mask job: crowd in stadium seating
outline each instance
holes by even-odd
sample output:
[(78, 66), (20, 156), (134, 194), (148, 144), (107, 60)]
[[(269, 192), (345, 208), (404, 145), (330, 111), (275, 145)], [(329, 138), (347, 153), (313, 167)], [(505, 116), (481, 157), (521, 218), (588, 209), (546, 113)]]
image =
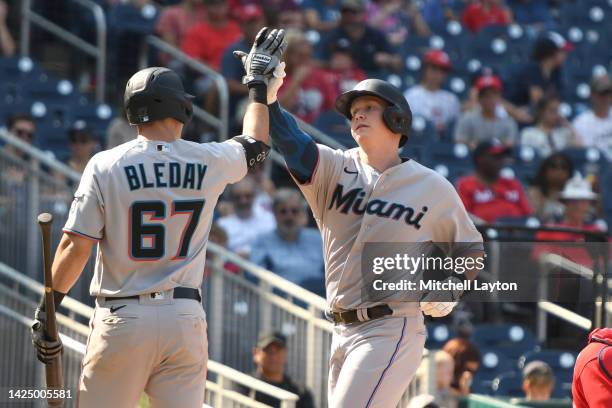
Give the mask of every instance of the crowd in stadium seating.
[[(607, 164), (586, 163), (564, 153), (567, 148), (592, 147), (599, 149), (605, 159), (612, 160), (612, 79), (600, 70), (584, 77), (591, 105), (588, 110), (585, 97), (577, 104), (564, 70), (586, 54), (553, 29), (567, 28), (560, 5), (545, 0), (521, 1), (479, 0), (474, 2), (429, 0), (418, 2), (402, 0), (310, 0), (299, 3), (293, 0), (200, 0), (166, 1), (135, 0), (129, 1), (99, 1), (108, 13), (111, 31), (145, 34), (151, 32), (225, 75), (229, 84), (232, 131), (239, 133), (247, 88), (241, 84), (242, 66), (232, 54), (233, 49), (247, 51), (258, 29), (265, 24), (287, 27), (286, 78), (278, 98), (283, 106), (305, 121), (325, 127), (337, 95), (367, 77), (383, 77), (402, 87), (415, 115), (415, 123), (421, 123), (404, 152), (430, 166), (442, 165), (476, 222), (492, 222), (510, 217), (537, 216), (544, 223), (594, 228), (593, 221), (610, 215), (609, 202), (602, 203)], [(218, 226), (226, 231), (228, 247), (300, 284), (306, 274), (282, 272), (277, 260), (285, 257), (261, 247), (260, 234), (271, 234), (288, 245), (287, 250), (303, 252), (301, 245), (312, 249), (309, 229), (300, 230), (298, 240), (276, 223), (283, 216), (271, 206), (275, 188), (292, 185), (283, 169), (273, 166), (271, 179), (269, 166), (231, 188), (218, 207)], [(69, 148), (62, 157), (77, 172), (94, 152), (92, 124), (77, 118), (66, 129)], [(167, 55), (159, 52), (152, 61), (174, 67), (190, 79), (203, 107), (216, 111), (217, 93), (209, 78), (199, 78)], [(593, 196), (581, 204), (583, 219), (578, 223), (572, 210), (577, 199), (562, 199), (561, 192), (577, 170)], [(110, 148), (135, 137), (120, 109), (112, 120), (100, 147)], [(511, 46), (513, 29), (523, 31), (518, 59), (500, 51), (496, 58), (489, 58), (481, 45), (502, 49)], [(12, 55), (16, 47), (5, 23), (6, 4), (0, 1), (0, 43), (3, 54)], [(339, 140), (352, 146), (345, 120), (335, 116), (333, 136), (344, 133)], [(446, 147), (453, 150), (449, 162), (424, 153)], [(516, 157), (520, 147), (532, 147), (531, 162)], [(113, 20), (113, 15), (140, 19), (141, 25)], [(304, 261), (320, 258), (320, 251), (308, 249)], [(110, 53), (123, 53), (121, 43), (110, 43)], [(290, 228), (304, 227), (301, 213)], [(580, 62), (589, 68), (602, 61), (593, 57), (593, 61)], [(468, 147), (467, 153), (457, 156), (461, 143)], [(452, 84), (458, 79), (464, 79), (464, 88)], [(572, 123), (567, 111), (568, 105), (575, 115)], [(508, 165), (514, 173), (514, 178), (507, 178)], [(10, 175), (3, 175), (4, 184), (10, 183)], [(264, 253), (251, 252), (252, 245)]]

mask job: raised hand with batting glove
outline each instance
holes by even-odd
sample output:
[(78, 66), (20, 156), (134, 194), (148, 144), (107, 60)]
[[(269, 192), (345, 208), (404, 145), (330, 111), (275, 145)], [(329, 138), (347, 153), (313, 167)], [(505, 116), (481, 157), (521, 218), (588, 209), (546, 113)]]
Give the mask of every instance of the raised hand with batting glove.
[(234, 55), (242, 61), (246, 74), (243, 78), (242, 82), (250, 87), (259, 84), (267, 85), (269, 80), (278, 64), (287, 44), (284, 40), (285, 33), (283, 29), (274, 29), (270, 30), (267, 26), (260, 30), (255, 39), (253, 46), (248, 54), (241, 51), (234, 51)]
[[(424, 296), (420, 301), (421, 312), (434, 318), (446, 316), (451, 313), (454, 308), (457, 304), (464, 290), (456, 290), (443, 291), (431, 291)], [(462, 282), (459, 278), (452, 276), (442, 281), (442, 284), (449, 283), (453, 285), (458, 285)]]

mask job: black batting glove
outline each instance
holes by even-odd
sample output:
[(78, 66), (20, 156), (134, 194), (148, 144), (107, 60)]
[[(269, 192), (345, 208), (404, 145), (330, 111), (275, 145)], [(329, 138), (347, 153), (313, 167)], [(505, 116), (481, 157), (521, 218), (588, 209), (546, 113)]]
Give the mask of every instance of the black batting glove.
[[(63, 346), (61, 341), (59, 338), (55, 341), (49, 339), (45, 334), (46, 324), (47, 321), (45, 308), (44, 295), (41, 298), (39, 306), (35, 309), (34, 320), (31, 325), (31, 335), (32, 343), (37, 353), (38, 360), (45, 364), (49, 364), (52, 362), (63, 353)], [(57, 309), (66, 294), (56, 291), (53, 292), (55, 309)]]
[(53, 341), (48, 338), (45, 333), (46, 321), (46, 313), (38, 308), (37, 308), (34, 316), (34, 320), (31, 326), (31, 333), (32, 343), (37, 353), (38, 360), (45, 364), (49, 364), (62, 354), (63, 350), (63, 345), (60, 339)]

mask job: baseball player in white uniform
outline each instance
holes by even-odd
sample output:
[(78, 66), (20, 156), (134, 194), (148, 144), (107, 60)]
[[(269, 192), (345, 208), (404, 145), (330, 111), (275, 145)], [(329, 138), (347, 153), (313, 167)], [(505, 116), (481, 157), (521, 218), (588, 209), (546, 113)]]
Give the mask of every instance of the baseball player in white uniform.
[[(420, 363), (426, 337), (422, 313), (438, 318), (449, 314), (461, 294), (459, 290), (426, 294), (418, 301), (377, 301), (367, 298), (361, 265), (364, 243), (462, 243), (460, 252), (451, 255), (475, 258), (484, 256), (482, 238), (475, 228), (452, 185), (441, 176), (411, 159), (400, 159), (398, 150), (406, 141), (411, 125), (410, 107), (399, 90), (384, 81), (370, 79), (360, 82), (354, 89), (339, 96), (335, 108), (350, 121), (352, 135), (360, 147), (346, 151), (336, 150), (314, 143), (310, 136), (299, 129), (291, 115), (283, 110), (276, 100), (276, 91), (282, 83), (282, 62), (268, 88), (271, 139), (283, 155), (289, 170), (309, 204), (322, 235), (326, 270), (326, 293), (329, 306), (329, 317), (335, 322), (330, 361), (328, 394), (329, 408), (377, 407), (388, 408), (396, 406)], [(476, 271), (469, 271), (466, 278), (473, 279)], [(446, 255), (455, 249), (447, 245)]]
[[(205, 312), (202, 307), (200, 288), (203, 276), (206, 248), (214, 207), (225, 186), (243, 178), (249, 168), (264, 160), (269, 150), (267, 145), (269, 126), (266, 99), (267, 74), (272, 71), (284, 49), (283, 30), (262, 29), (250, 54), (245, 55), (247, 74), (244, 81), (249, 88), (250, 101), (244, 120), (243, 134), (225, 142), (200, 144), (181, 140), (181, 131), (192, 115), (191, 96), (185, 93), (180, 78), (169, 69), (157, 67), (141, 70), (130, 79), (126, 87), (124, 101), (129, 123), (138, 127), (138, 137), (134, 140), (95, 155), (87, 165), (76, 193), (52, 267), (54, 293), (57, 305), (79, 277), (94, 245), (98, 248), (90, 294), (96, 298), (95, 312), (90, 322), (90, 332), (82, 365), (78, 402), (81, 407), (134, 408), (143, 391), (148, 393), (151, 408), (202, 407), (208, 355)], [(36, 311), (32, 331), (32, 339), (40, 360), (46, 363), (58, 356), (62, 348), (61, 342), (50, 342), (43, 334), (46, 316), (42, 303)]]

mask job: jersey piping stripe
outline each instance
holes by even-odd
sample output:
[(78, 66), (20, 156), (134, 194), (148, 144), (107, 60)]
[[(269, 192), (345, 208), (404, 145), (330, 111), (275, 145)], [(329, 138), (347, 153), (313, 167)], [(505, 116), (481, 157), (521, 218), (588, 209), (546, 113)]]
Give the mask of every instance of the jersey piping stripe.
[(86, 345), (85, 352), (81, 361), (81, 371), (79, 377), (79, 382), (77, 385), (78, 389), (77, 390), (76, 406), (79, 407), (80, 393), (80, 386), (83, 381), (84, 371), (84, 366), (85, 358), (87, 355), (94, 327), (95, 317), (98, 308), (97, 305), (95, 309), (94, 307), (94, 312), (90, 322), (90, 330), (87, 339)]
[(64, 232), (70, 235), (75, 235), (83, 237), (87, 239), (97, 241), (99, 241), (103, 238), (98, 238), (90, 236), (86, 234), (70, 229), (68, 229), (64, 228), (63, 231)]
[(392, 355), (388, 364), (383, 371), (381, 376), (374, 389), (366, 405), (366, 408), (370, 407), (370, 405), (378, 389), (388, 370), (391, 366), (399, 350), (402, 341), (404, 337), (407, 320), (407, 318), (404, 318), (403, 321), (402, 331), (393, 354)]

